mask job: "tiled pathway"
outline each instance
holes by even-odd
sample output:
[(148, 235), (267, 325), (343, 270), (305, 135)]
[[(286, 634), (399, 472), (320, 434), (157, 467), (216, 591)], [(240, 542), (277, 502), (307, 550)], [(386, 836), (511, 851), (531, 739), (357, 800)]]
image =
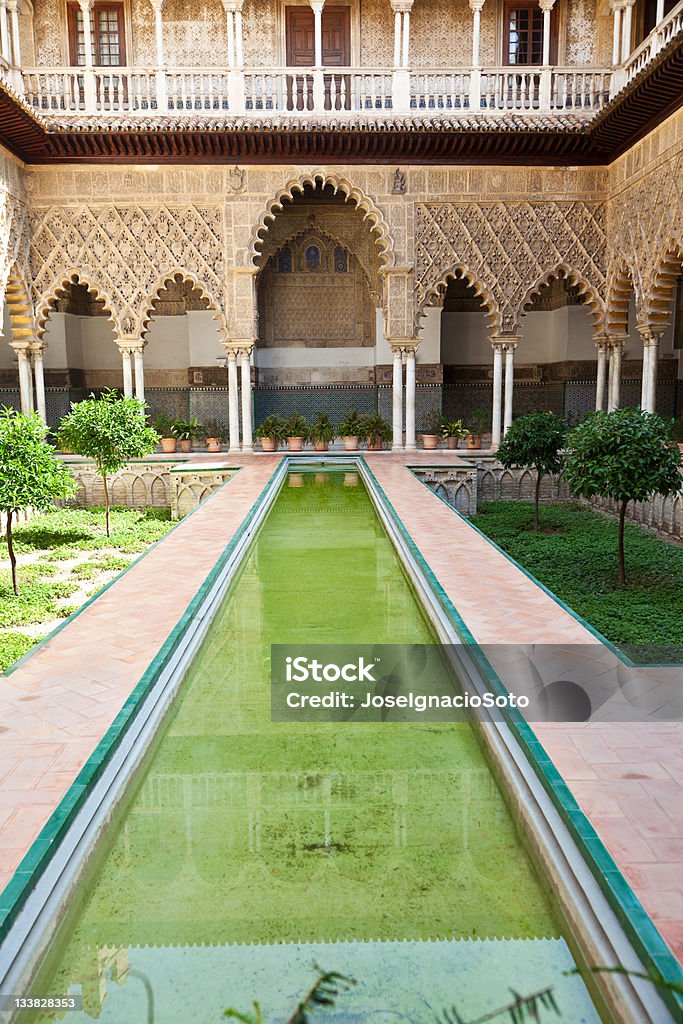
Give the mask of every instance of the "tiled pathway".
[[(607, 722), (576, 725), (556, 724), (536, 725), (535, 731), (576, 798), (679, 960), (683, 961), (683, 724), (659, 722)], [(407, 470), (405, 457), (368, 458), (372, 471), (438, 579), (477, 641), (483, 644), (595, 644), (597, 639), (463, 520), (458, 517)]]
[(230, 457), (230, 464), (244, 467), (189, 518), (184, 521), (67, 626), (8, 677), (0, 680), (0, 891), (4, 886), (38, 833), (143, 674), (276, 468), (278, 458), (243, 459)]
[[(0, 685), (0, 884), (2, 888), (158, 650), (273, 472), (279, 457), (246, 457), (229, 461), (244, 469), (54, 638)], [(675, 724), (592, 724), (580, 726), (546, 725), (536, 728), (541, 741), (679, 959), (683, 961), (683, 729)], [(431, 567), (478, 642), (595, 644), (595, 638), (446, 506), (411, 474), (405, 465), (451, 463), (452, 454), (418, 454), (408, 457), (390, 455), (366, 456), (375, 475)]]

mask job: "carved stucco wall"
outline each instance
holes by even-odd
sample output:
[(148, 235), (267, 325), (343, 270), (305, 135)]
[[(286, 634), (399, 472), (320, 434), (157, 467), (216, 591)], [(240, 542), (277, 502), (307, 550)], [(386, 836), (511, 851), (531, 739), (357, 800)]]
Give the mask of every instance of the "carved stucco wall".
[(610, 199), (608, 205), (608, 231), (612, 242), (608, 276), (608, 292), (610, 305), (617, 306), (623, 275), (627, 272), (633, 283), (637, 319), (645, 324), (669, 319), (671, 307), (672, 276), (680, 272), (683, 259), (683, 111), (679, 111), (612, 164), (610, 171)]
[[(163, 11), (165, 60), (169, 66), (225, 66), (227, 46), (225, 13), (219, 0), (165, 0)], [(470, 65), (472, 17), (467, 0), (415, 0), (411, 17), (411, 63), (417, 67), (458, 67)], [(565, 0), (565, 61), (569, 64), (610, 65), (612, 20), (607, 0)], [(35, 0), (34, 31), (24, 30), (23, 52), (27, 63), (33, 62), (33, 38), (38, 66), (58, 66), (68, 63), (65, 5), (59, 0)], [(277, 65), (278, 6), (275, 0), (245, 0), (243, 12), (245, 65), (266, 67)], [(388, 0), (360, 0), (359, 14), (361, 46), (360, 59), (363, 66), (390, 67), (393, 62), (393, 13)], [(153, 11), (149, 0), (129, 0), (126, 6), (128, 63), (141, 67), (154, 67), (156, 60)], [(493, 67), (501, 62), (502, 0), (486, 0), (481, 13), (481, 62)]]
[[(17, 159), (0, 147), (0, 331), (2, 327), (2, 313), (6, 299), (10, 308), (10, 313), (20, 305), (25, 310), (24, 299), (29, 297), (30, 281), (28, 266), (29, 238), (29, 216), (25, 198), (23, 174), (23, 167)], [(5, 291), (11, 274), (13, 283), (23, 294), (14, 293), (11, 302)]]

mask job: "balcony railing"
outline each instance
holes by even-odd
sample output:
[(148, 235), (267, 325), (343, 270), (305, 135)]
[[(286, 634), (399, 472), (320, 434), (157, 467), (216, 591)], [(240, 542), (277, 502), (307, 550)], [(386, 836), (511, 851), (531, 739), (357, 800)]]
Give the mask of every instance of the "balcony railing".
[(683, 29), (683, 3), (679, 3), (673, 9), (655, 28), (627, 59), (617, 75), (619, 87), (623, 87), (635, 78)]
[(23, 73), (25, 101), (36, 110), (64, 115), (102, 114), (197, 113), (221, 112), (251, 116), (281, 114), (306, 117), (314, 114), (337, 115), (390, 111), (397, 113), (504, 111), (555, 111), (598, 112), (610, 99), (611, 71), (606, 69), (534, 68), (456, 69), (420, 69), (396, 72), (389, 69), (336, 68), (328, 70), (280, 68), (258, 69), (202, 69), (78, 68), (27, 68)]

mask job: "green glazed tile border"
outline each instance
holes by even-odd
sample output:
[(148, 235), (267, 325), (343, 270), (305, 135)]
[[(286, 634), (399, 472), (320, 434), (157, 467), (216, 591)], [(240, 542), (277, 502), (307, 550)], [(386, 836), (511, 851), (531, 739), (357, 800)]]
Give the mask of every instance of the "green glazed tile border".
[[(95, 601), (101, 597), (104, 593), (143, 559), (159, 544), (169, 536), (180, 526), (185, 523), (202, 507), (203, 503), (193, 509), (177, 522), (161, 537), (150, 545), (125, 568), (118, 573), (105, 585), (82, 604), (40, 641), (32, 647), (23, 655), (0, 673), (0, 677), (10, 675), (29, 660), (34, 654), (51, 640)], [(236, 477), (241, 467), (235, 467), (234, 475), (226, 480), (216, 491)]]
[(476, 532), (507, 560), (519, 570), (538, 587), (546, 593), (556, 604), (569, 614), (581, 625), (604, 645), (626, 666), (632, 668), (677, 668), (681, 663), (635, 663), (612, 642), (601, 633), (589, 622), (567, 604), (534, 576), (466, 517), (446, 501), (444, 497), (431, 488), (427, 483), (419, 478), (418, 473), (424, 467), (407, 467), (416, 479), (471, 528)]
[[(517, 709), (502, 709), (502, 713), (516, 737), (534, 771), (574, 839), (588, 866), (647, 970), (671, 985), (683, 985), (683, 971), (643, 907), (532, 729)], [(360, 459), (411, 553), (423, 571), (460, 638), (469, 648), (470, 653), (494, 693), (508, 692), (477, 644), (471, 632), (441, 585), (365, 460)], [(683, 1022), (683, 995), (659, 986), (657, 990), (677, 1022)], [(447, 503), (442, 503), (488, 541), (484, 534)]]
[[(283, 480), (286, 473), (286, 460), (282, 460), (274, 469), (266, 484), (200, 586), (180, 618), (144, 673), (125, 701), (123, 706), (18, 866), (9, 883), (0, 893), (0, 942), (4, 939), (42, 873), (56, 851), (61, 840), (126, 733), (199, 607), (249, 526), (254, 515), (266, 499), (280, 476)], [(151, 551), (194, 513), (196, 508), (154, 544), (45, 639), (45, 643)], [(14, 669), (35, 651), (41, 643), (12, 667)], [(217, 490), (229, 485), (234, 476), (227, 480)]]

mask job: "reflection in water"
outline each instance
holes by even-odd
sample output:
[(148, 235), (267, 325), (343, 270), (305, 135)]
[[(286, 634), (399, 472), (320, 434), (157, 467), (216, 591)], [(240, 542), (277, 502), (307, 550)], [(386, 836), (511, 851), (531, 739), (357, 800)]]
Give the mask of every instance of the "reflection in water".
[(96, 1019), (114, 1024), (145, 1024), (152, 994), (159, 1024), (219, 1020), (228, 1004), (247, 1009), (255, 997), (267, 1008), (266, 1021), (279, 1021), (311, 981), (311, 962), (358, 977), (360, 982), (346, 1003), (359, 1021), (380, 1021), (410, 1010), (415, 1021), (432, 1021), (424, 1000), (437, 1009), (460, 999), (471, 1017), (506, 1001), (510, 984), (521, 992), (556, 983), (582, 1012), (571, 1019), (597, 1021), (580, 981), (561, 977), (572, 961), (470, 726), (432, 723), (273, 723), (270, 719), (270, 643), (434, 643), (434, 639), (362, 486), (347, 487), (347, 474), (301, 474), (303, 485), (284, 489), (185, 681), (182, 699), (125, 810), (78, 909), (34, 987), (35, 992), (83, 991), (83, 1012), (69, 1014), (69, 1024)]

